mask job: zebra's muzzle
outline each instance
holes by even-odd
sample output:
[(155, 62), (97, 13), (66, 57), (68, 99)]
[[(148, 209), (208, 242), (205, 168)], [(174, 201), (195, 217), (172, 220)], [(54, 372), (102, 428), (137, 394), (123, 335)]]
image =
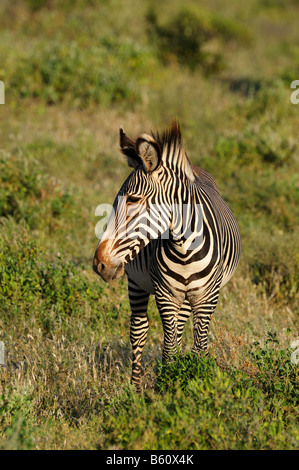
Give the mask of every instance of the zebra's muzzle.
[(93, 264), (93, 269), (106, 283), (112, 280), (120, 277), (124, 275), (124, 263), (113, 264), (110, 259), (102, 255), (99, 249), (97, 249), (94, 257)]
[(106, 282), (122, 277), (124, 274), (124, 267), (123, 263), (122, 263), (115, 267), (115, 266), (107, 268), (104, 263), (100, 263), (97, 265), (93, 264), (93, 268), (96, 273)]

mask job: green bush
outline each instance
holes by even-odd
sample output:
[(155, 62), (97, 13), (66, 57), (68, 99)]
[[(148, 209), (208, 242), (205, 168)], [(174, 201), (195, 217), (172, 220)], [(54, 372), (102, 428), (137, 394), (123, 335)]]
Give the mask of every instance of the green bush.
[(263, 126), (272, 128), (272, 133), (274, 127), (281, 131), (282, 123), (282, 119), (287, 122), (290, 118), (292, 111), (289, 105), (290, 101), (289, 82), (287, 85), (278, 77), (274, 76), (271, 80), (263, 79), (261, 81), (261, 86), (257, 89), (255, 94), (252, 94), (246, 102), (241, 105), (242, 109), (238, 111), (245, 117), (247, 121), (253, 120), (255, 121), (261, 118), (266, 118), (266, 121), (263, 122)]
[[(118, 400), (105, 404), (105, 412), (101, 427), (104, 434), (104, 448), (111, 446), (129, 449), (143, 448), (148, 449), (251, 449), (291, 448), (295, 445), (297, 433), (295, 420), (297, 399), (296, 384), (298, 377), (296, 366), (290, 364), (290, 354), (286, 351), (273, 352), (269, 345), (264, 348), (254, 349), (252, 356), (256, 365), (254, 375), (236, 369), (222, 370), (211, 357), (197, 357), (191, 354), (175, 356), (173, 362), (163, 366), (159, 364), (156, 371), (156, 390), (159, 395), (149, 392), (137, 399), (128, 388)], [(284, 440), (287, 431), (290, 440)]]
[(80, 314), (82, 308), (87, 302), (91, 304), (98, 300), (102, 288), (96, 283), (90, 283), (84, 275), (80, 266), (76, 266), (71, 262), (66, 262), (58, 255), (51, 260), (47, 259), (44, 250), (37, 241), (30, 238), (26, 230), (19, 228), (20, 232), (13, 241), (3, 237), (0, 242), (0, 306), (3, 324), (10, 324), (11, 318), (17, 314), (15, 323), (23, 321), (23, 316), (29, 315), (35, 309), (39, 309), (38, 321), (45, 331), (49, 331), (54, 327), (56, 321), (63, 323), (69, 315)]
[(224, 65), (222, 52), (215, 52), (207, 51), (205, 47), (212, 40), (217, 39), (226, 42), (233, 40), (237, 40), (247, 42), (248, 38), (244, 29), (231, 19), (227, 20), (221, 17), (203, 10), (192, 9), (184, 7), (164, 24), (159, 21), (156, 13), (152, 8), (147, 15), (148, 32), (150, 40), (156, 44), (158, 54), (161, 60), (165, 62), (170, 62), (175, 60), (180, 64), (194, 70), (199, 67), (207, 74), (216, 73), (223, 69)]
[(298, 365), (291, 362), (291, 358), (292, 350), (279, 349), (279, 343), (276, 331), (269, 330), (267, 338), (263, 347), (259, 342), (255, 342), (251, 349), (250, 353), (252, 362), (258, 368), (257, 381), (258, 385), (266, 396), (269, 401), (268, 406), (271, 411), (275, 411), (276, 407), (279, 407), (281, 413), (294, 410), (299, 406), (299, 399), (298, 382), (299, 376), (298, 369)]
[(277, 168), (291, 162), (295, 154), (296, 148), (294, 144), (289, 140), (281, 139), (275, 142), (273, 135), (267, 134), (264, 128), (263, 134), (250, 131), (246, 131), (242, 134), (234, 137), (223, 137), (219, 138), (216, 144), (215, 151), (217, 157), (228, 165), (236, 164), (240, 166), (253, 166), (260, 167), (262, 164), (265, 167), (271, 166)]
[(62, 215), (66, 214), (74, 203), (73, 197), (70, 191), (64, 191), (54, 179), (50, 179), (40, 171), (39, 167), (28, 159), (24, 159), (8, 155), (0, 156), (0, 217), (12, 217), (17, 222), (21, 222), (27, 224), (29, 228), (34, 229), (41, 226), (50, 230), (54, 228), (53, 220)]
[(4, 79), (7, 84), (7, 95), (19, 97), (33, 97), (38, 98), (49, 104), (55, 104), (63, 101), (68, 102), (75, 106), (84, 107), (93, 104), (101, 104), (106, 105), (116, 102), (124, 102), (133, 104), (141, 98), (140, 87), (146, 76), (146, 65), (149, 59), (147, 50), (129, 41), (120, 43), (117, 39), (103, 37), (87, 48), (74, 41), (51, 41), (23, 51), (14, 51), (15, 60), (4, 63), (5, 74)]
[(49, 0), (25, 0), (25, 2), (28, 6), (31, 11), (36, 11), (46, 6), (49, 6)]
[(8, 450), (31, 449), (33, 446), (32, 437), (32, 428), (37, 425), (34, 415), (34, 395), (33, 390), (28, 387), (14, 387), (8, 386), (3, 389), (3, 393), (0, 396), (0, 425), (4, 438), (0, 443), (0, 450)]
[(194, 353), (190, 353), (183, 356), (180, 354), (174, 356), (171, 362), (165, 365), (159, 362), (156, 369), (156, 381), (155, 388), (158, 393), (173, 392), (179, 387), (181, 390), (185, 391), (190, 381), (196, 378), (198, 380), (204, 380), (214, 375), (216, 371), (217, 365), (214, 359), (205, 356), (204, 354), (200, 357)]

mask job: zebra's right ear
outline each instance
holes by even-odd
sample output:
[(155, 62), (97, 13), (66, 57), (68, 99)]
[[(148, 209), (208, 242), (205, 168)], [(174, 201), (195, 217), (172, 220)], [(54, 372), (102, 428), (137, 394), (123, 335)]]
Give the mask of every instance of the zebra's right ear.
[(151, 173), (159, 167), (161, 162), (161, 151), (160, 146), (152, 136), (147, 134), (142, 134), (136, 141), (136, 150), (142, 161), (144, 167), (147, 173)]
[(120, 127), (120, 145), (121, 151), (127, 158), (128, 166), (133, 168), (136, 169), (141, 164), (141, 160), (135, 149), (135, 141), (131, 140), (132, 139), (128, 138), (123, 129), (123, 127)]

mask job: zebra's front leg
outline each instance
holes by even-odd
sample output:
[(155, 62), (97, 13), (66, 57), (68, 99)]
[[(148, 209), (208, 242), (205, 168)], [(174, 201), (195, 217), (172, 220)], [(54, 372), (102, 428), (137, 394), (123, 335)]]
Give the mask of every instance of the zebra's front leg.
[(164, 340), (162, 358), (162, 362), (165, 363), (178, 351), (179, 347), (178, 321), (179, 311), (182, 303), (168, 293), (156, 291), (155, 294), (156, 302), (161, 318), (163, 326), (164, 336)]
[(132, 371), (131, 382), (135, 387), (137, 392), (141, 394), (141, 363), (142, 353), (147, 337), (149, 326), (147, 312), (149, 294), (138, 287), (136, 283), (129, 279), (128, 287), (129, 293), (129, 299), (132, 312), (131, 318), (130, 339), (132, 347)]
[(207, 351), (208, 333), (209, 326), (211, 317), (211, 313), (206, 313), (198, 312), (194, 317), (194, 325), (193, 329), (194, 339), (194, 343), (192, 348), (192, 352), (198, 353), (201, 351)]

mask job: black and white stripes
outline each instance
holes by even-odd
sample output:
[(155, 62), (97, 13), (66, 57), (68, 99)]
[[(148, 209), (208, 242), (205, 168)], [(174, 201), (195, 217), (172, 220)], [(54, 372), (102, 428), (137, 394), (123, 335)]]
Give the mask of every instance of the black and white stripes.
[(133, 355), (132, 381), (140, 391), (141, 354), (147, 337), (148, 328), (147, 307), (150, 294), (154, 294), (163, 325), (164, 332), (163, 361), (167, 360), (181, 345), (183, 328), (188, 317), (193, 313), (194, 335), (193, 351), (198, 352), (207, 348), (207, 336), (211, 315), (216, 308), (220, 288), (228, 282), (239, 262), (241, 247), (239, 228), (233, 214), (221, 197), (212, 177), (202, 169), (191, 164), (182, 145), (179, 125), (175, 123), (162, 136), (142, 134), (135, 142), (127, 137), (121, 128), (120, 138), (121, 150), (127, 156), (129, 165), (134, 169), (121, 188), (114, 204), (114, 211), (96, 251), (94, 261), (94, 269), (106, 281), (118, 276), (125, 269), (128, 279), (129, 298), (132, 312), (130, 333)]

